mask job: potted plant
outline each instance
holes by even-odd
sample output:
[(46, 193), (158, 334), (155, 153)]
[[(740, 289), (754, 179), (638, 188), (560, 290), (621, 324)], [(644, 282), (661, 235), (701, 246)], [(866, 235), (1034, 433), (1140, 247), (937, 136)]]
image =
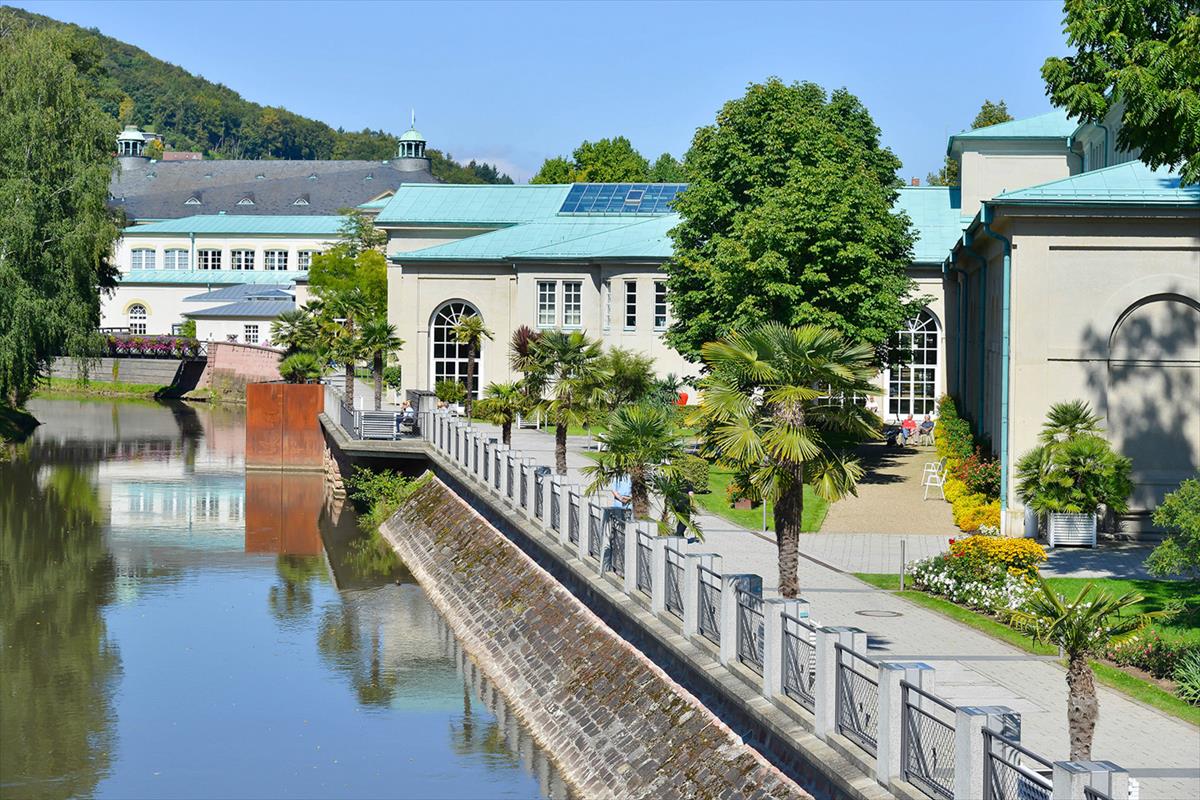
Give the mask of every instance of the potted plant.
[(466, 397), (466, 389), (463, 384), (453, 380), (441, 380), (436, 383), (435, 388), (435, 395), (439, 401), (443, 402), (456, 413), (461, 414), (462, 410), (461, 403)]
[(753, 498), (749, 496), (737, 481), (731, 481), (726, 488), (727, 500), (731, 509), (738, 510), (751, 510), (757, 507), (758, 503)]
[(1048, 541), (1051, 547), (1061, 544), (1082, 544), (1094, 546), (1096, 541), (1097, 514), (1102, 506), (1117, 514), (1128, 511), (1128, 498), (1132, 490), (1131, 461), (1115, 452), (1109, 442), (1103, 438), (1100, 420), (1083, 400), (1057, 404), (1052, 407), (1039, 437), (1040, 445), (1022, 455), (1016, 466), (1017, 496), (1041, 518), (1046, 520)]

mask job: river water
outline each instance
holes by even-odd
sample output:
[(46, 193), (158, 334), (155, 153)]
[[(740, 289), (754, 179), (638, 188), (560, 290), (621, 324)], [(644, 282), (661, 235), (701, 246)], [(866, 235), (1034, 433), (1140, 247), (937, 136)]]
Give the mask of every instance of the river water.
[(179, 403), (41, 400), (29, 405), (44, 425), (0, 467), (0, 798), (322, 798), (326, 797), (501, 798), (565, 797), (565, 785), (461, 650), (421, 589), (401, 566), (371, 568), (354, 557), (358, 528), (352, 510), (325, 499), (321, 477), (244, 471), (244, 418), (240, 410)]

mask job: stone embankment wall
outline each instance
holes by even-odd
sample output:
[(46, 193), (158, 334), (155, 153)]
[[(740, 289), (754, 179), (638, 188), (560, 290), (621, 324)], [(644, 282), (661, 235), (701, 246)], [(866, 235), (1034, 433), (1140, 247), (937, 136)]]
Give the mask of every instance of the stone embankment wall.
[[(96, 382), (115, 382), (166, 386), (174, 383), (183, 361), (176, 359), (123, 357), (119, 358), (104, 357), (88, 361), (86, 372), (88, 380)], [(74, 380), (81, 378), (79, 363), (75, 358), (56, 358), (51, 366), (50, 377)]]
[(588, 798), (812, 798), (737, 736), (704, 706), (639, 651), (619, 637), (575, 597), (436, 478), (417, 491), (382, 531), (463, 643), (579, 793)]
[(211, 390), (216, 396), (244, 400), (246, 384), (279, 381), (281, 377), (278, 366), (281, 354), (278, 350), (263, 346), (224, 342), (210, 342), (207, 347), (207, 362), (196, 388)]

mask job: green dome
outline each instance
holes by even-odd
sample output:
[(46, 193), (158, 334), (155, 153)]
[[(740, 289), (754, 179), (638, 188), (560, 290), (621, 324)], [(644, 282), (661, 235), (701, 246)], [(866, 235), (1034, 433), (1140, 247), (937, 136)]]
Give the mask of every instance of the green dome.
[(411, 128), (400, 136), (400, 141), (418, 141), (422, 142), (426, 141), (422, 135), (414, 128)]

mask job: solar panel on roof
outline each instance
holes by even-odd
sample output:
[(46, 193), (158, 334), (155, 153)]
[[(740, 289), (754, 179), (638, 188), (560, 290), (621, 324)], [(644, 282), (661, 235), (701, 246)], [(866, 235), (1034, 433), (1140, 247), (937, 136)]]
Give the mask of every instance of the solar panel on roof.
[(609, 184), (574, 184), (560, 208), (559, 214), (636, 214), (643, 215), (672, 213), (670, 203), (686, 188), (686, 184), (613, 183)]

